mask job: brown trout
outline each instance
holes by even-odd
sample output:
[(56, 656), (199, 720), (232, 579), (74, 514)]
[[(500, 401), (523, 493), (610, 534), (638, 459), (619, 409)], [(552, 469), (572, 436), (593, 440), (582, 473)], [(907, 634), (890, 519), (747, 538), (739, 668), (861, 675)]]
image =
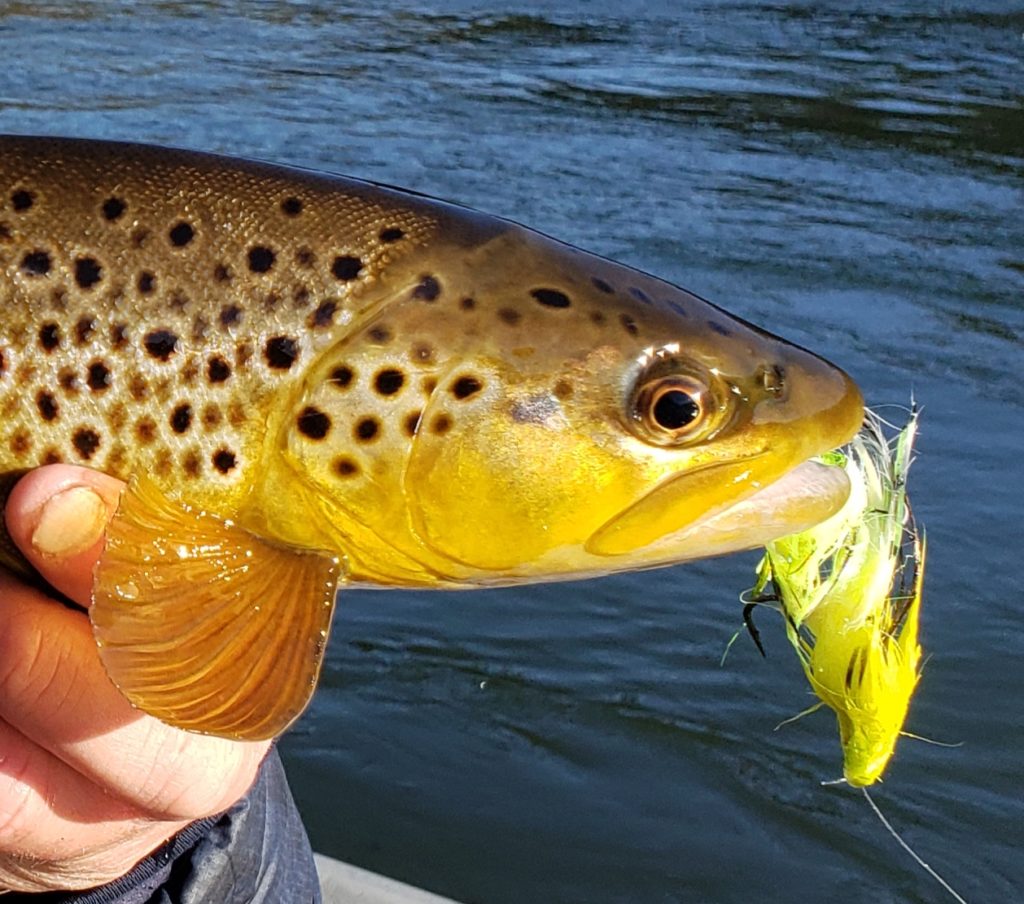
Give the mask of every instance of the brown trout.
[(0, 137), (0, 472), (9, 476), (51, 461), (85, 464), (129, 481), (96, 574), (91, 615), (101, 656), (113, 681), (136, 706), (182, 728), (243, 739), (279, 734), (303, 710), (315, 686), (338, 584), (452, 587), (558, 579), (658, 566), (760, 545), (819, 522), (839, 509), (849, 493), (845, 473), (807, 460), (848, 441), (862, 424), (862, 396), (844, 372), (679, 288), (497, 218), (397, 190), (340, 177), (183, 151), (93, 141)]

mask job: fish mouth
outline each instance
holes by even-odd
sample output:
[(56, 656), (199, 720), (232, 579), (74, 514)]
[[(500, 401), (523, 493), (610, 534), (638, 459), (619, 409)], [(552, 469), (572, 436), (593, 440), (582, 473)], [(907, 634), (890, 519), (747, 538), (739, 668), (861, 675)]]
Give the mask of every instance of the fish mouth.
[[(850, 483), (844, 469), (809, 458), (777, 476), (766, 477), (760, 455), (755, 455), (690, 472), (661, 484), (626, 511), (600, 528), (587, 543), (589, 553), (606, 556), (631, 554), (655, 565), (711, 556), (762, 546), (784, 535), (800, 532), (822, 522), (840, 509), (850, 494)], [(665, 529), (667, 521), (683, 526)], [(746, 493), (741, 489), (744, 483), (751, 487)]]
[(852, 487), (844, 468), (812, 459), (799, 464), (771, 483), (725, 509), (689, 526), (677, 535), (680, 540), (688, 540), (726, 552), (762, 546), (782, 536), (804, 531), (820, 523), (838, 512), (848, 499)]

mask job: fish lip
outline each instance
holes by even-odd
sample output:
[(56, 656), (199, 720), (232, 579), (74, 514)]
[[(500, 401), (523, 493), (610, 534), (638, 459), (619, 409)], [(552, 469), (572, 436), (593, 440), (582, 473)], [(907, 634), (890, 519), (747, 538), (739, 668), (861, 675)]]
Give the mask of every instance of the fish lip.
[(656, 567), (762, 547), (780, 537), (809, 529), (839, 511), (849, 496), (851, 484), (844, 468), (815, 461), (812, 456), (795, 464), (778, 477), (752, 493), (723, 508), (709, 513), (654, 540), (640, 552), (633, 567)]
[(687, 528), (686, 532), (697, 530), (726, 531), (739, 529), (739, 522), (759, 521), (758, 539), (747, 547), (763, 545), (779, 537), (809, 529), (835, 514), (847, 500), (851, 489), (849, 478), (843, 468), (823, 463), (814, 455), (797, 463), (774, 480), (728, 507), (699, 520)]

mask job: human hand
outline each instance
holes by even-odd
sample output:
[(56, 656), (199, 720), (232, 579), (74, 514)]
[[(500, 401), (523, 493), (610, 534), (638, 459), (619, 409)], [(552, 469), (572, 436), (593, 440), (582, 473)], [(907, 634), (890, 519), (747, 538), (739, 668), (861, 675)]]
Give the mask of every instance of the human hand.
[[(190, 822), (225, 810), (247, 792), (270, 742), (238, 742), (182, 732), (132, 708), (108, 679), (102, 667), (87, 617), (0, 570), (0, 888), (26, 892), (85, 889), (115, 880)], [(92, 571), (102, 549), (102, 533), (124, 485), (96, 471), (53, 464), (30, 473), (13, 489), (4, 512), (9, 534), (40, 574), (63, 594), (84, 607), (90, 603)]]

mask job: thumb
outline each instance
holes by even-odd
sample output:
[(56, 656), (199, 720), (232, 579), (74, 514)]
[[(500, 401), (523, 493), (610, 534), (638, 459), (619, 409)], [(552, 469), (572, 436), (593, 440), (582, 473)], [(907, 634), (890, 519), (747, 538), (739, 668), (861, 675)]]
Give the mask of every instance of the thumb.
[(70, 599), (83, 606), (90, 605), (94, 566), (102, 551), (103, 532), (118, 503), (124, 484), (97, 471), (75, 466), (51, 465), (34, 470), (21, 479), (10, 494), (4, 514), (9, 535), (29, 561), (46, 581)]

